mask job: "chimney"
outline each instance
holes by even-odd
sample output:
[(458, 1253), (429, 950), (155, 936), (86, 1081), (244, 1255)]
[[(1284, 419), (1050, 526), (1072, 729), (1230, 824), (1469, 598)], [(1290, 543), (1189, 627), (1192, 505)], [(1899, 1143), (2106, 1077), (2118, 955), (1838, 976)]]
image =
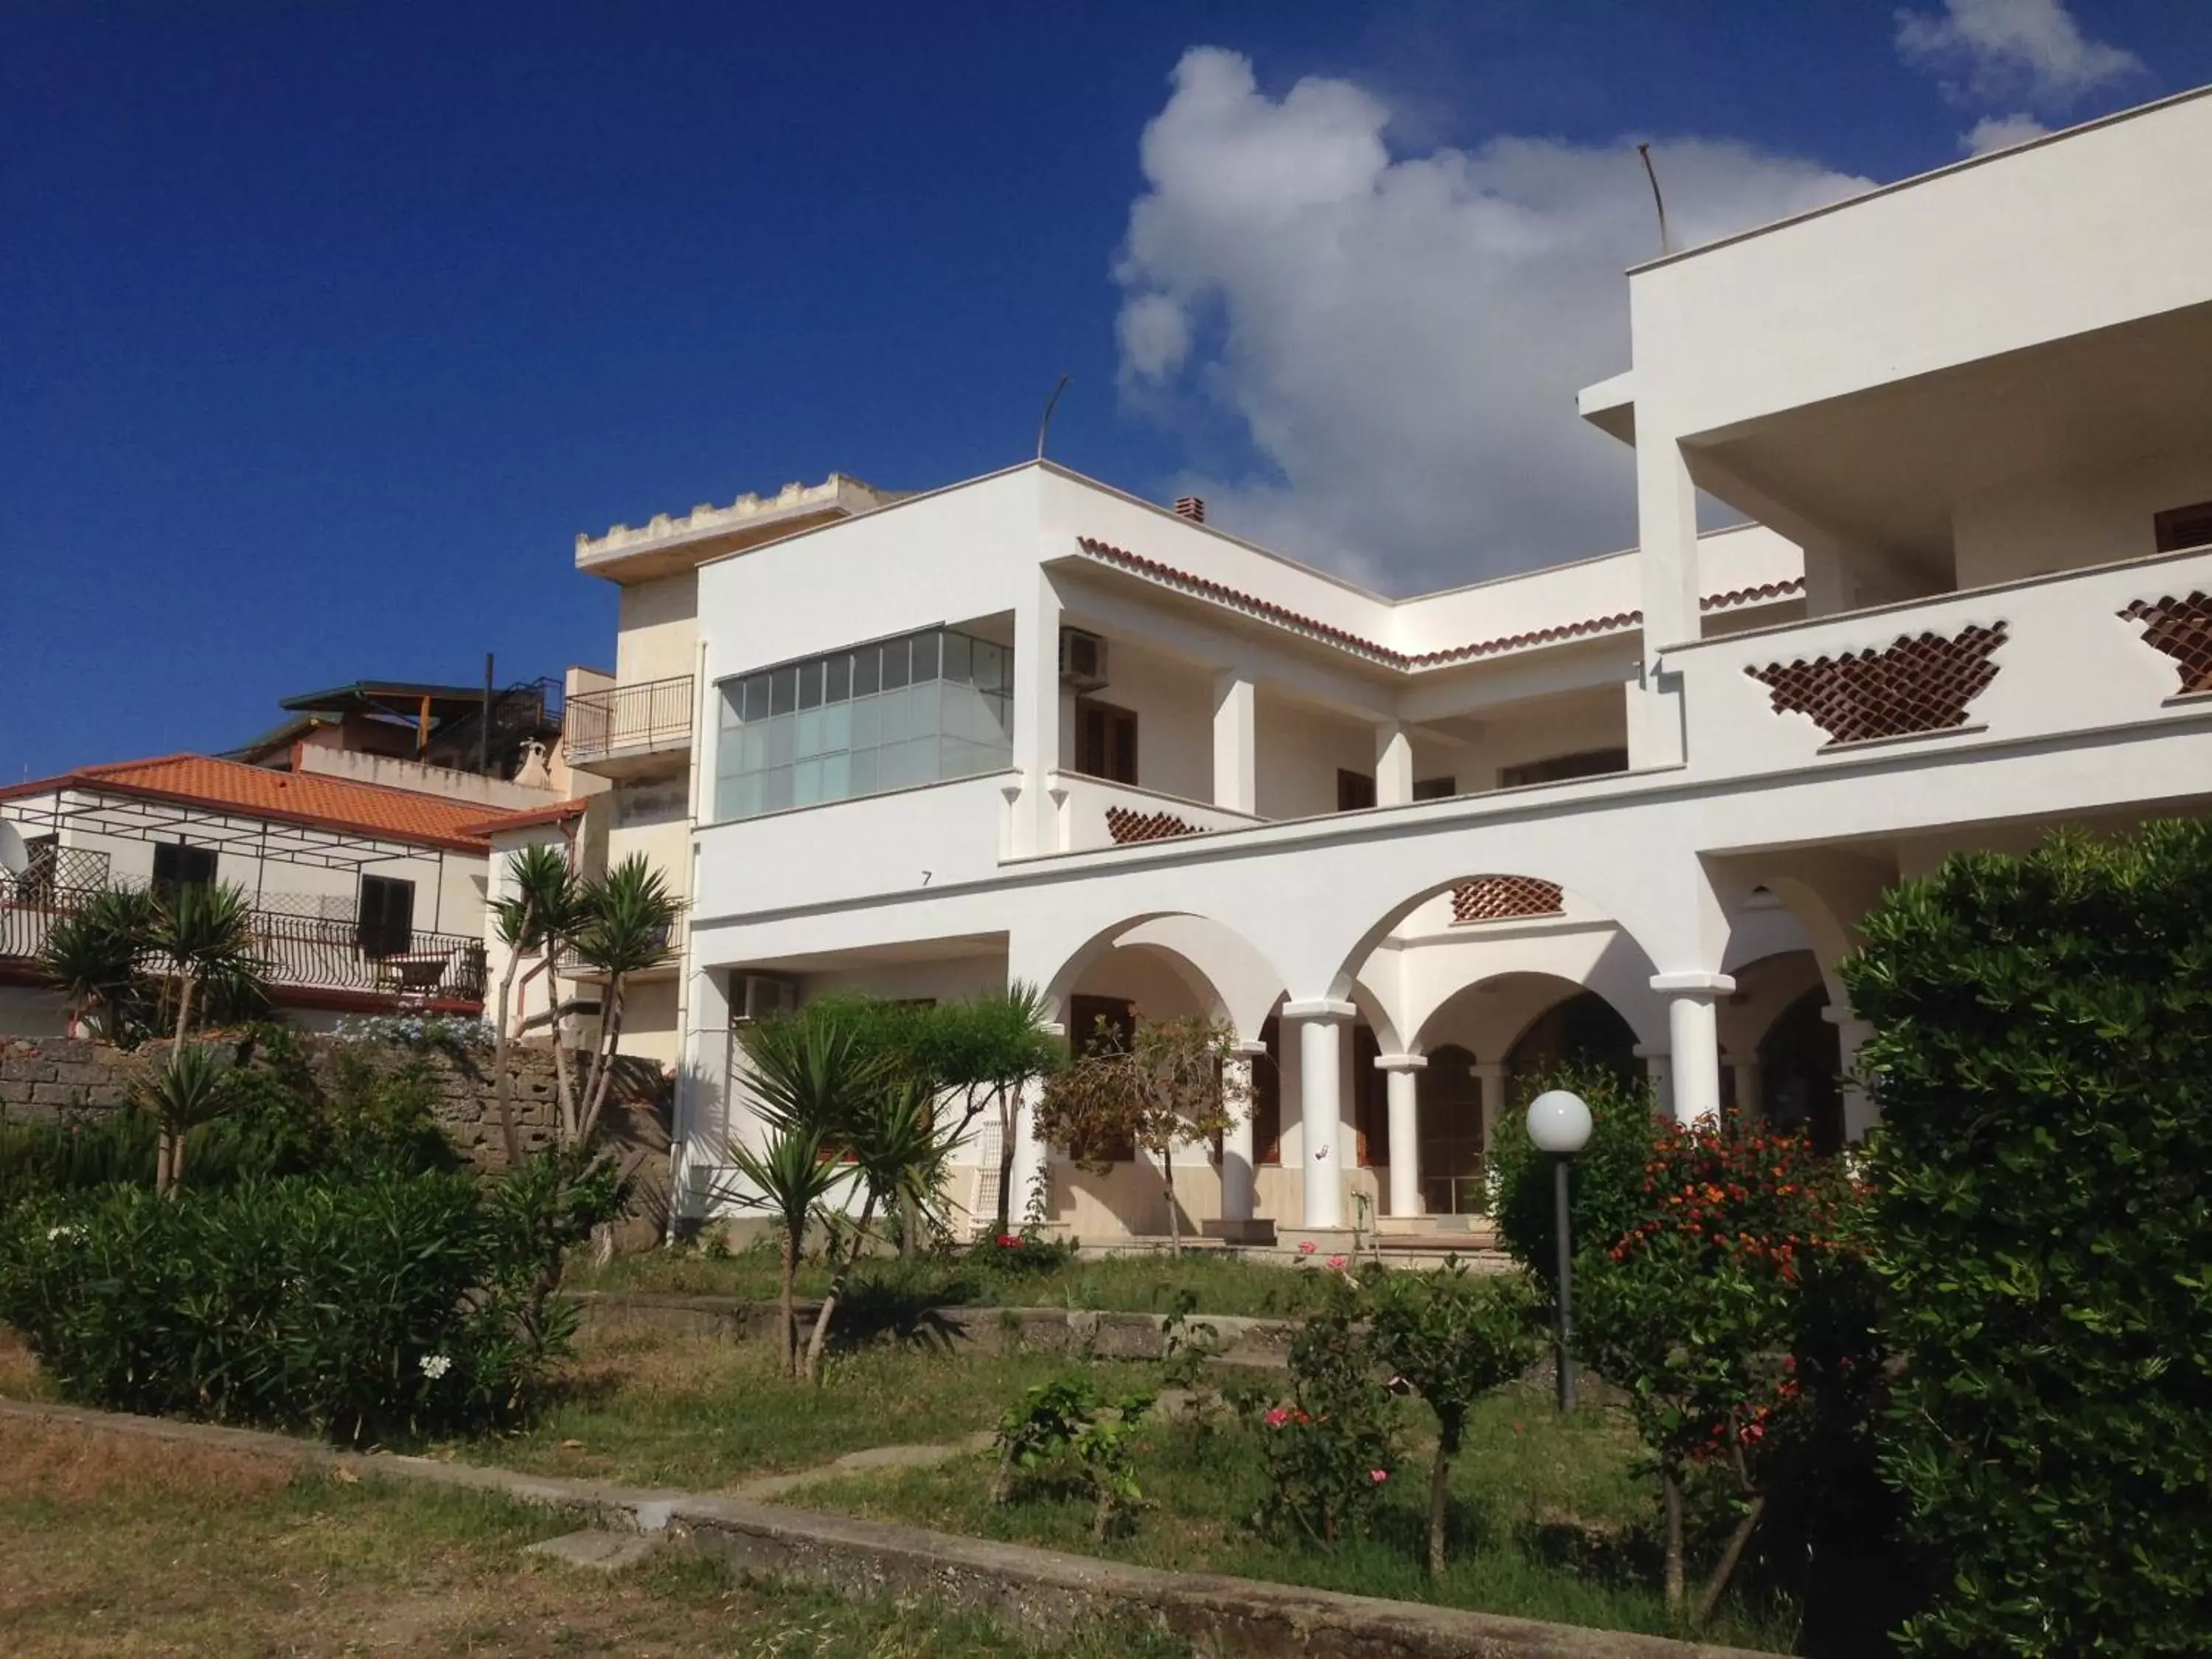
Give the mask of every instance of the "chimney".
[(1195, 523), (1204, 523), (1206, 517), (1205, 501), (1197, 496), (1182, 496), (1175, 501), (1173, 509), (1176, 514)]

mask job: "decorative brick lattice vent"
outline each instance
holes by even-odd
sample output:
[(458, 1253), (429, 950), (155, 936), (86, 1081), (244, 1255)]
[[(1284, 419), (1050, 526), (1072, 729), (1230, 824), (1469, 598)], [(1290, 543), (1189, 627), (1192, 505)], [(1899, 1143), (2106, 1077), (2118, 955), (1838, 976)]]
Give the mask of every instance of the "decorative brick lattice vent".
[(1563, 889), (1557, 884), (1528, 876), (1485, 875), (1452, 887), (1451, 895), (1454, 924), (1460, 924), (1559, 915), (1564, 915)]
[(2006, 641), (2006, 624), (2001, 621), (1993, 627), (1970, 626), (1950, 638), (1931, 634), (1900, 637), (1886, 650), (1746, 668), (1747, 674), (1771, 688), (1773, 712), (1809, 715), (1835, 744), (1842, 744), (1952, 729), (1964, 724), (1968, 706), (1993, 682), (1999, 670), (1988, 658)]
[(2151, 601), (2137, 600), (2119, 614), (2124, 618), (2144, 623), (2143, 641), (2176, 661), (2181, 676), (2180, 695), (2212, 692), (2212, 598), (2195, 591), (2184, 599), (2167, 596)]
[(1146, 814), (1120, 806), (1108, 806), (1105, 816), (1109, 835), (1114, 844), (1120, 845), (1153, 842), (1200, 833), (1197, 827), (1164, 811)]

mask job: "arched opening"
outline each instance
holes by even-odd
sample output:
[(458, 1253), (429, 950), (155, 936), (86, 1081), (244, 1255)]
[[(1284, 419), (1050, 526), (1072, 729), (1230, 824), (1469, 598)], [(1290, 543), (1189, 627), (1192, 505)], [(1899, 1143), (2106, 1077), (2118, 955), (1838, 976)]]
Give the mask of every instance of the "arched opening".
[(1808, 1137), (1815, 1151), (1827, 1155), (1840, 1151), (1845, 1138), (1840, 1077), (1842, 1068), (1839, 1031), (1824, 1018), (1828, 1001), (1825, 989), (1817, 988), (1802, 994), (1778, 1016), (1759, 1044), (1763, 1112), (1767, 1123), (1780, 1133)]
[(1505, 1057), (1510, 1075), (1517, 1081), (1567, 1063), (1602, 1067), (1632, 1081), (1642, 1075), (1644, 1067), (1636, 1055), (1638, 1036), (1612, 1004), (1594, 991), (1581, 991), (1559, 1002), (1533, 1020), (1513, 1042)]
[(1487, 1212), (1486, 1161), (1487, 1145), (1482, 1087), (1474, 1053), (1455, 1043), (1447, 1043), (1430, 1053), (1426, 1066), (1417, 1075), (1422, 1209), (1429, 1215), (1470, 1215)]

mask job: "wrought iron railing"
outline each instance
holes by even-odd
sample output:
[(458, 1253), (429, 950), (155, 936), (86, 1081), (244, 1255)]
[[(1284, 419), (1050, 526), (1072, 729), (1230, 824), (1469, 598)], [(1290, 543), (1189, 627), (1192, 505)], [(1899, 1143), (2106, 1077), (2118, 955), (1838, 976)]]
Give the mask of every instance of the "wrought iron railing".
[(567, 702), (564, 732), (565, 750), (571, 763), (586, 763), (625, 750), (675, 750), (690, 745), (693, 718), (693, 677), (684, 675), (574, 694)]
[[(252, 913), (256, 946), (270, 983), (276, 987), (371, 992), (389, 995), (397, 1002), (441, 1000), (482, 1002), (486, 991), (486, 955), (481, 937), (415, 929), (401, 939), (367, 939), (356, 918), (287, 914), (264, 908)], [(55, 924), (88, 905), (103, 889), (58, 886), (27, 871), (21, 874), (0, 873), (0, 958), (35, 959), (40, 956)]]

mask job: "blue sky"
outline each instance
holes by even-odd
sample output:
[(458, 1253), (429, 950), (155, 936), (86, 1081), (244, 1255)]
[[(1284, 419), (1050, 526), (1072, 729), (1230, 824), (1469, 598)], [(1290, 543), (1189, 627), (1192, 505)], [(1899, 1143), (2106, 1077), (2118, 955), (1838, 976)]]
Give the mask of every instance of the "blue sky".
[(1203, 489), (1221, 523), (1401, 592), (1603, 550), (1629, 534), (1627, 456), (1562, 416), (1577, 383), (1626, 364), (1624, 263), (1649, 251), (1632, 142), (1649, 137), (1684, 221), (1709, 232), (1958, 159), (1967, 144), (2097, 114), (2212, 80), (2212, 6), (1927, 0), (1907, 17), (1865, 3), (930, 6), (22, 4), (0, 19), (0, 779), (145, 754), (228, 746), (273, 721), (279, 696), (368, 676), (473, 682), (490, 649), (507, 679), (611, 660), (613, 590), (573, 572), (574, 535), (841, 470), (889, 487), (927, 487), (1022, 459), (1055, 376), (1076, 375), (1054, 428), (1057, 458), (1142, 494)]

